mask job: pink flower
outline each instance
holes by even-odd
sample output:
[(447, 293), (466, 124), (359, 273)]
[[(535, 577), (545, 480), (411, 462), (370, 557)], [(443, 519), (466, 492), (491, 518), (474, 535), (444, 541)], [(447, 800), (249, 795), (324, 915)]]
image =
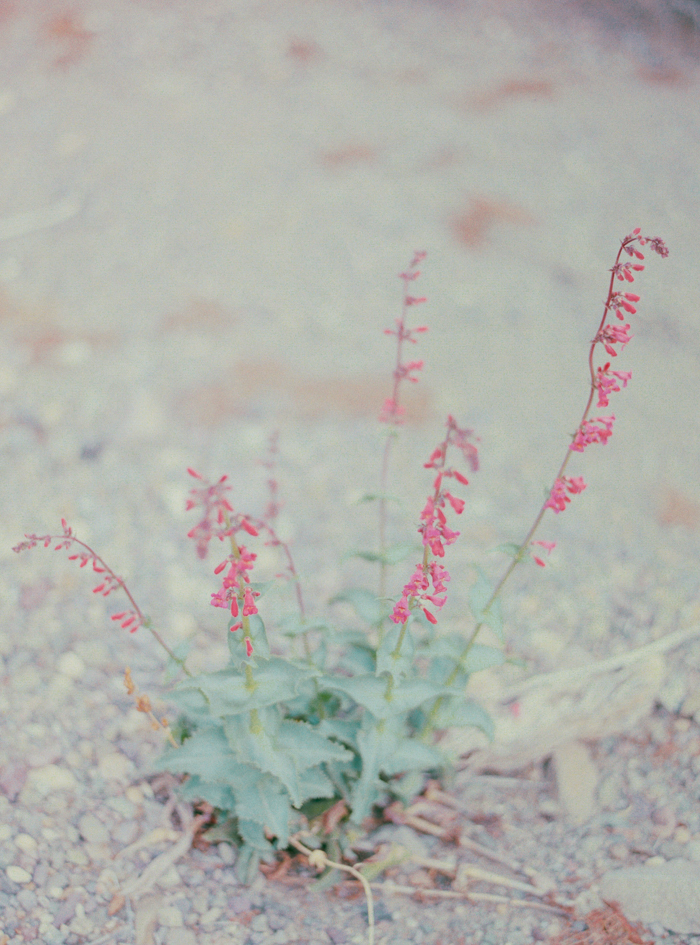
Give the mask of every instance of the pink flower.
[(630, 262), (624, 263), (617, 263), (613, 266), (611, 271), (613, 272), (618, 280), (623, 281), (634, 282), (634, 277), (633, 272), (643, 271), (645, 267), (640, 264), (634, 264)]
[(610, 393), (621, 391), (618, 381), (622, 382), (623, 387), (626, 387), (628, 382), (632, 376), (631, 372), (626, 372), (610, 371), (610, 361), (602, 367), (597, 367), (595, 386), (598, 391), (598, 407), (604, 407), (608, 406)]
[(404, 424), (403, 416), (405, 413), (405, 408), (399, 405), (394, 398), (388, 398), (384, 401), (379, 418), (379, 422), (386, 423), (392, 423), (396, 425)]
[[(410, 617), (412, 604), (417, 604), (431, 623), (436, 624), (437, 620), (426, 605), (431, 604), (441, 610), (446, 601), (446, 589), (445, 583), (450, 580), (450, 576), (446, 569), (437, 562), (433, 562), (424, 569), (422, 562), (417, 565), (412, 576), (403, 589), (401, 598), (395, 605), (390, 616), (391, 620), (396, 623), (405, 623)], [(445, 594), (443, 598), (438, 594)], [(432, 593), (429, 593), (432, 584)]]
[(576, 433), (570, 446), (570, 450), (582, 452), (586, 446), (598, 442), (605, 444), (612, 433), (612, 426), (615, 419), (614, 415), (606, 417), (600, 417), (593, 420), (587, 420), (582, 423), (579, 429)]
[(550, 495), (545, 504), (544, 508), (552, 508), (555, 514), (565, 510), (567, 504), (571, 501), (568, 494), (576, 494), (581, 492), (587, 487), (582, 477), (561, 477), (556, 480), (551, 490)]
[[(556, 542), (537, 540), (530, 543), (531, 545), (535, 545), (543, 547), (547, 551), (548, 555), (555, 546), (556, 546)], [(532, 556), (534, 561), (541, 567), (545, 567), (545, 562), (539, 557), (533, 554)]]
[(256, 559), (256, 554), (248, 551), (242, 544), (239, 548), (239, 557), (229, 556), (226, 560), (216, 567), (214, 573), (219, 574), (228, 567), (228, 572), (223, 576), (220, 590), (211, 595), (211, 605), (217, 607), (230, 608), (233, 616), (237, 616), (237, 599), (241, 581), (248, 584), (249, 580), (248, 573), (252, 568)]
[(623, 349), (631, 339), (628, 333), (631, 326), (628, 324), (621, 326), (610, 324), (606, 324), (597, 335), (595, 339), (595, 343), (603, 343), (606, 350), (609, 355), (616, 357), (618, 353), (613, 346), (615, 344), (622, 344)]
[(633, 303), (640, 301), (640, 296), (634, 293), (613, 292), (610, 297), (609, 308), (615, 311), (616, 315), (620, 320), (624, 320), (624, 316), (620, 310), (622, 309), (629, 314), (636, 314), (637, 310)]
[(200, 558), (206, 557), (208, 543), (213, 536), (221, 539), (233, 533), (234, 529), (228, 524), (228, 514), (234, 511), (224, 494), (232, 488), (225, 484), (228, 477), (224, 475), (217, 483), (211, 484), (206, 481), (203, 476), (192, 469), (188, 469), (188, 473), (195, 478), (200, 480), (205, 484), (200, 488), (195, 488), (190, 491), (190, 496), (186, 504), (186, 510), (197, 508), (203, 508), (203, 516), (199, 523), (188, 532), (188, 536), (197, 542), (197, 553)]
[(249, 637), (245, 637), (246, 652), (249, 659), (253, 654), (253, 647), (252, 642)]
[(249, 586), (245, 589), (243, 609), (242, 610), (243, 616), (248, 616), (259, 613), (254, 601), (254, 592)]

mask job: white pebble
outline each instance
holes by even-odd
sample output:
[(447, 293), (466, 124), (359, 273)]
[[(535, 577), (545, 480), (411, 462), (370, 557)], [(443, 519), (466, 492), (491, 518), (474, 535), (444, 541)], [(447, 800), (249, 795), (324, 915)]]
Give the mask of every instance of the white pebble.
[(50, 764), (31, 770), (27, 777), (27, 784), (34, 788), (37, 792), (45, 796), (61, 790), (74, 790), (78, 784), (71, 771), (54, 764)]
[(24, 884), (31, 881), (31, 874), (19, 866), (12, 865), (7, 867), (5, 871), (8, 879), (12, 882), (18, 884)]
[(85, 673), (85, 664), (81, 658), (73, 651), (62, 654), (58, 662), (58, 672), (73, 679), (78, 679)]
[(31, 835), (24, 833), (19, 833), (14, 839), (14, 844), (21, 850), (26, 853), (30, 854), (35, 852), (37, 848), (37, 842)]

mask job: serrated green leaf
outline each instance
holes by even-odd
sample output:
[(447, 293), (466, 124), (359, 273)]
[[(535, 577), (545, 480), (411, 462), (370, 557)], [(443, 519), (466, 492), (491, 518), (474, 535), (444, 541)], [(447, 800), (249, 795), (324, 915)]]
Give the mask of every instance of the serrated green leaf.
[(316, 729), (306, 723), (289, 720), (285, 720), (281, 724), (277, 736), (277, 743), (292, 757), (299, 772), (319, 765), (325, 762), (332, 761), (344, 762), (352, 760), (353, 754), (335, 742), (331, 741)]
[(402, 625), (392, 624), (389, 630), (385, 634), (376, 654), (376, 676), (387, 672), (397, 681), (406, 676), (411, 672), (414, 656), (414, 643), (409, 624), (404, 632), (400, 650), (395, 652), (403, 630)]
[(381, 771), (387, 775), (392, 776), (414, 770), (423, 771), (428, 769), (441, 767), (443, 763), (443, 758), (437, 750), (413, 738), (404, 737), (398, 742), (392, 755), (381, 763)]
[(288, 843), (290, 817), (292, 813), (288, 795), (276, 779), (267, 775), (262, 775), (258, 781), (254, 792), (246, 793), (239, 793), (236, 798), (235, 812), (240, 821), (254, 822), (266, 829), (278, 839), (278, 846), (283, 849)]
[(167, 748), (152, 766), (154, 770), (162, 770), (199, 776), (204, 779), (212, 782), (232, 785), (250, 776), (250, 769), (237, 761), (221, 728), (217, 727), (197, 731), (178, 748)]
[(188, 689), (182, 689), (174, 688), (168, 695), (168, 699), (176, 704), (183, 716), (197, 728), (215, 726), (219, 724), (217, 719), (212, 716), (209, 704), (203, 693), (194, 688)]
[(252, 689), (248, 687), (245, 676), (233, 667), (210, 674), (203, 674), (191, 680), (182, 681), (173, 691), (171, 697), (177, 701), (180, 693), (200, 692), (208, 703), (212, 715), (222, 717), (258, 709), (294, 698), (304, 678), (310, 676), (311, 672), (275, 656), (253, 672), (254, 684)]
[(378, 800), (385, 787), (379, 778), (382, 763), (393, 754), (400, 737), (400, 730), (394, 720), (381, 720), (378, 724), (374, 724), (358, 732), (358, 743), (362, 761), (361, 775), (351, 792), (351, 822), (360, 823), (371, 813), (372, 807)]
[(204, 779), (197, 775), (192, 775), (181, 786), (179, 790), (180, 795), (186, 800), (202, 800), (207, 802), (217, 809), (230, 812), (235, 808), (235, 796), (229, 785), (211, 782)]
[(289, 793), (293, 804), (298, 807), (301, 802), (297, 769), (292, 759), (278, 747), (274, 731), (269, 733), (259, 718), (254, 723), (249, 717), (238, 715), (227, 719), (224, 725), (224, 730), (230, 746), (239, 761), (252, 766), (279, 779)]
[(302, 803), (313, 799), (324, 798), (333, 798), (336, 794), (335, 788), (329, 777), (325, 774), (321, 768), (307, 768), (299, 776), (300, 793), (302, 798)]
[(373, 592), (359, 588), (351, 588), (337, 595), (331, 599), (330, 603), (343, 602), (350, 604), (359, 618), (371, 626), (378, 626), (384, 617), (386, 608), (382, 601)]
[(258, 820), (239, 819), (238, 824), (238, 832), (245, 845), (257, 852), (270, 855), (274, 852), (271, 844), (265, 837), (263, 826)]
[(470, 589), (468, 596), (470, 609), (477, 624), (485, 624), (494, 630), (500, 642), (504, 643), (503, 630), (503, 623), (501, 611), (501, 603), (499, 598), (492, 601), (486, 610), (485, 608), (491, 599), (494, 588), (481, 568), (477, 568), (477, 579)]
[(348, 678), (327, 676), (320, 678), (319, 684), (331, 690), (337, 690), (347, 693), (357, 703), (365, 707), (378, 719), (387, 719), (404, 713), (426, 701), (451, 691), (435, 685), (426, 680), (418, 679), (407, 680), (393, 687), (387, 700), (388, 679), (384, 677), (379, 678), (371, 674)]
[(330, 738), (334, 738), (343, 744), (348, 745), (355, 750), (358, 750), (357, 739), (357, 734), (360, 728), (360, 723), (336, 718), (326, 718), (320, 721), (317, 727), (319, 732), (326, 737)]
[(492, 717), (479, 705), (460, 696), (453, 696), (441, 701), (432, 724), (433, 729), (442, 729), (454, 727), (475, 727), (484, 732), (491, 741), (494, 736), (494, 723)]

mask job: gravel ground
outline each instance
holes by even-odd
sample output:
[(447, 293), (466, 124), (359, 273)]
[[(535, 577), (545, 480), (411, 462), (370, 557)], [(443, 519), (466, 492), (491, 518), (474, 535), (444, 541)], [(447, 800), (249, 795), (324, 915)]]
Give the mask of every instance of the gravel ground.
[[(112, 602), (93, 597), (87, 577), (58, 555), (10, 551), (25, 532), (55, 530), (62, 516), (114, 566), (169, 640), (193, 639), (199, 666), (215, 666), (223, 651), (209, 565), (196, 560), (186, 538), (186, 466), (230, 476), (236, 508), (262, 510), (266, 475), (259, 465), (270, 431), (280, 430), (281, 528), (293, 547), (312, 613), (348, 582), (368, 582), (371, 574), (341, 554), (367, 543), (375, 524), (353, 503), (376, 479), (381, 436), (374, 419), (387, 391), (391, 351), (381, 330), (398, 314), (400, 272), (418, 247), (428, 251), (420, 286), (429, 333), (420, 343), (426, 366), (392, 470), (406, 503), (391, 525), (399, 537), (410, 527), (426, 487), (422, 468), (448, 410), (480, 434), (482, 462), (450, 562), (454, 577), (444, 626), (461, 629), (471, 561), (498, 573), (490, 548), (525, 534), (580, 413), (586, 393), (586, 353), (618, 240), (636, 226), (667, 239), (672, 256), (652, 260), (639, 282), (642, 302), (621, 367), (635, 376), (616, 404), (616, 436), (577, 462), (589, 488), (542, 532), (559, 543), (545, 571), (522, 569), (504, 600), (509, 650), (526, 664), (476, 684), (486, 703), (532, 673), (590, 665), (700, 622), (697, 563), (700, 552), (700, 337), (695, 232), (700, 207), (698, 77), (690, 20), (654, 4), (319, 2), (33, 2), (0, 4), (0, 125), (4, 157), (0, 191), (0, 539), (0, 709), (0, 943), (184, 945), (365, 942), (363, 901), (260, 878), (249, 888), (236, 883), (230, 846), (188, 851), (143, 896), (110, 917), (113, 895), (176, 842), (183, 826), (147, 770), (161, 743), (123, 691), (124, 666), (156, 703), (162, 687), (161, 660), (147, 634), (119, 635), (109, 620)], [(668, 653), (648, 687), (645, 716), (583, 740), (577, 770), (592, 778), (591, 805), (582, 819), (580, 782), (568, 796), (564, 753), (551, 752), (514, 771), (461, 773), (450, 789), (463, 806), (462, 835), (533, 871), (583, 915), (598, 906), (604, 874), (651, 861), (700, 863), (700, 650), (691, 639)], [(512, 906), (377, 894), (377, 940), (410, 945), (522, 945), (563, 935), (568, 925), (557, 914)], [(517, 878), (517, 873), (452, 843), (389, 824), (382, 834), (435, 858), (456, 857)], [(647, 919), (648, 938), (687, 945), (689, 919)], [(393, 878), (418, 883), (434, 880), (421, 872)]]

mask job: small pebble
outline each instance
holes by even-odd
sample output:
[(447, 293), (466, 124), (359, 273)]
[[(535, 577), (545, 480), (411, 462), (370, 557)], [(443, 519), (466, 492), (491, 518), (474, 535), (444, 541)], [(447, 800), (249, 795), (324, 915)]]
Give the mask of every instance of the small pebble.
[(18, 884), (22, 884), (29, 883), (32, 879), (31, 874), (21, 867), (15, 865), (11, 865), (6, 868), (5, 872), (8, 879), (12, 882)]

